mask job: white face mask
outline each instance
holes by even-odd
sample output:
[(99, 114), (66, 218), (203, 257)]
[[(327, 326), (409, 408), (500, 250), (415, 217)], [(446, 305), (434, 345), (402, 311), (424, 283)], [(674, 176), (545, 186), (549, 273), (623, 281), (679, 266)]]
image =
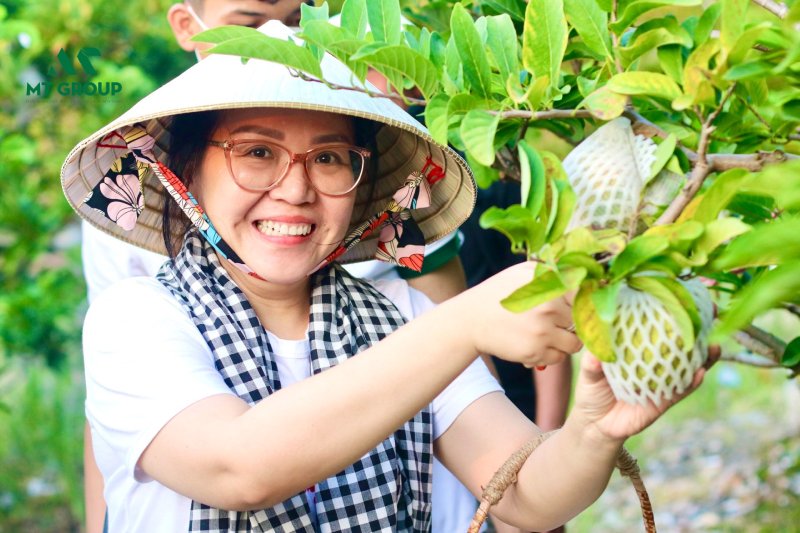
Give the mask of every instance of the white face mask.
[[(193, 8), (191, 4), (188, 1), (184, 3), (188, 12), (203, 31), (210, 29), (206, 23), (202, 20)], [(204, 58), (196, 48), (194, 52), (198, 62)]]

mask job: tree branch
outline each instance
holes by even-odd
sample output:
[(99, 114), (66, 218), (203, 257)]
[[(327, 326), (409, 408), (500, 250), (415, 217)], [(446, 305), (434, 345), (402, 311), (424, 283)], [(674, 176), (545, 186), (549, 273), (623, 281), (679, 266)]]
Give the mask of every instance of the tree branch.
[(790, 9), (786, 5), (772, 0), (751, 0), (756, 4), (780, 18), (785, 19)]
[(344, 90), (363, 93), (371, 97), (389, 99), (402, 104), (415, 104), (423, 106), (427, 104), (427, 100), (407, 96), (399, 93), (391, 92), (386, 93), (373, 91), (365, 88), (342, 85), (323, 80), (310, 76), (298, 70), (290, 69), (293, 75), (305, 81), (320, 83), (334, 90)]
[(565, 119), (574, 118), (595, 118), (593, 114), (588, 110), (580, 109), (551, 109), (553, 110), (537, 111), (518, 110), (500, 111), (488, 111), (489, 114), (498, 115), (503, 119), (508, 119), (519, 118), (531, 121), (540, 120)]
[(711, 135), (714, 130), (713, 122), (717, 117), (732, 94), (737, 84), (733, 83), (726, 91), (722, 97), (718, 107), (706, 118), (702, 125), (697, 154), (690, 177), (683, 189), (657, 220), (654, 225), (661, 225), (671, 223), (677, 219), (699, 190), (707, 177), (713, 170), (707, 158), (708, 147)]
[(753, 366), (761, 368), (779, 368), (780, 365), (765, 357), (747, 352), (743, 353), (733, 353), (725, 352), (721, 355), (720, 360)]

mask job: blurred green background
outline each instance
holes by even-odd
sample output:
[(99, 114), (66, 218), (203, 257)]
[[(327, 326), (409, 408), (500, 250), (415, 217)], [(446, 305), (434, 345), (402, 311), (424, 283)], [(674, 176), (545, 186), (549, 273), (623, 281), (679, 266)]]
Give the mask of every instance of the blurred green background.
[[(0, 10), (0, 531), (78, 531), (83, 519), (82, 485), (83, 385), (79, 331), (86, 305), (80, 258), (80, 226), (60, 191), (59, 170), (68, 152), (79, 141), (126, 110), (139, 99), (192, 64), (195, 57), (178, 48), (164, 16), (171, 0), (139, 0), (135, 2), (110, 2), (102, 0), (2, 0)], [(123, 88), (116, 96), (63, 95), (54, 90), (48, 95), (27, 95), (26, 84), (117, 81)], [(76, 55), (83, 48), (96, 48), (100, 55), (90, 59), (96, 73), (90, 77), (81, 67)], [(56, 58), (62, 48), (76, 71), (71, 75)]]

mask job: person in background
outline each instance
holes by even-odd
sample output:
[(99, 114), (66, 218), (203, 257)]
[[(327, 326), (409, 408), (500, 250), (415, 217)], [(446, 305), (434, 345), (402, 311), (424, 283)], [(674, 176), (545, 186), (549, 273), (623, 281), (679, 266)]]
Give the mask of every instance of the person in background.
[[(256, 28), (270, 20), (278, 20), (293, 28), (299, 25), (302, 3), (314, 4), (303, 0), (191, 0), (172, 5), (167, 12), (167, 20), (178, 44), (185, 51), (195, 53), (200, 60), (205, 44), (192, 41), (193, 36), (204, 30), (224, 25), (237, 25)], [(118, 281), (135, 276), (154, 276), (167, 257), (130, 245), (95, 228), (84, 221), (82, 225), (82, 258), (89, 303), (93, 302), (103, 291)], [(435, 303), (439, 303), (463, 291), (467, 287), (458, 252), (460, 244), (457, 232), (452, 232), (448, 236), (426, 246), (426, 259), (422, 273), (378, 261), (369, 261), (347, 265), (353, 275), (368, 279), (408, 279), (411, 286), (423, 292)], [(434, 464), (437, 481), (434, 498), (438, 504), (434, 516), (435, 531), (446, 533), (454, 529), (460, 529), (469, 509), (475, 507), (474, 498), (438, 461)], [(103, 533), (107, 505), (103, 497), (103, 481), (92, 453), (91, 434), (86, 423), (84, 434), (84, 489), (86, 509), (86, 533)], [(385, 89), (385, 79), (374, 71), (370, 73), (370, 80)]]

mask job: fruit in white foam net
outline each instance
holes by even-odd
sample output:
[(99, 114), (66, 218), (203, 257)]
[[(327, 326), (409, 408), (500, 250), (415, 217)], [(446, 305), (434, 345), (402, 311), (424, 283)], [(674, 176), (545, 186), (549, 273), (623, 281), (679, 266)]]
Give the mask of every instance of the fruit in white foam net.
[(562, 164), (577, 198), (576, 208), (570, 223), (570, 229), (577, 227), (614, 228), (627, 231), (631, 220), (637, 212), (644, 187), (651, 172), (651, 168), (656, 159), (657, 144), (643, 136), (634, 134), (628, 119), (621, 116), (599, 128), (568, 154)]
[(657, 405), (685, 391), (692, 382), (695, 371), (703, 365), (707, 358), (707, 336), (713, 317), (713, 306), (709, 291), (699, 280), (680, 281), (694, 299), (702, 325), (693, 343), (687, 342), (675, 318), (658, 298), (650, 293), (634, 289), (626, 285), (621, 288), (617, 298), (617, 307), (611, 327), (611, 338), (616, 361), (603, 363), (604, 371), (615, 395), (620, 400), (633, 404), (645, 404), (650, 399)]

